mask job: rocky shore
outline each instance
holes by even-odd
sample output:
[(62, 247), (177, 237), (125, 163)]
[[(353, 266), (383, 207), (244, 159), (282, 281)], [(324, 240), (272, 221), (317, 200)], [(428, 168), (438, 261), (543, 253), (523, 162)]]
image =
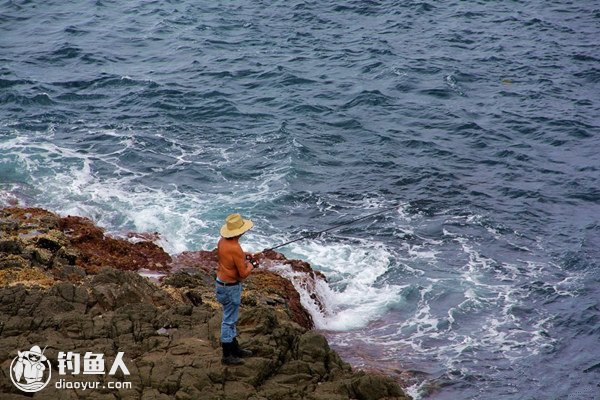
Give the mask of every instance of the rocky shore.
[[(154, 235), (131, 234), (129, 238), (113, 238), (86, 218), (72, 216), (62, 217), (42, 209), (12, 207), (0, 209), (0, 396), (3, 400), (32, 398), (41, 399), (264, 399), (268, 400), (309, 399), (319, 400), (350, 399), (409, 399), (394, 380), (382, 375), (355, 371), (332, 350), (323, 336), (314, 331), (311, 316), (301, 305), (299, 294), (288, 280), (268, 269), (271, 264), (288, 265), (292, 270), (304, 272), (308, 281), (325, 278), (302, 261), (285, 259), (280, 253), (268, 252), (261, 261), (267, 267), (257, 271), (246, 281), (238, 326), (240, 342), (255, 353), (243, 366), (222, 367), (219, 339), (220, 308), (214, 297), (214, 273), (216, 258), (214, 251), (192, 252), (171, 256), (153, 242)], [(24, 393), (11, 382), (10, 370), (18, 351), (29, 350), (33, 345), (46, 346), (44, 354), (51, 363), (51, 380), (45, 388), (35, 393)], [(58, 360), (61, 352), (104, 354), (107, 371), (121, 352), (129, 375), (119, 368), (116, 373), (74, 374), (75, 366), (65, 362), (66, 374), (59, 374)], [(143, 277), (143, 271), (165, 274), (160, 280)], [(131, 387), (116, 389), (108, 386), (129, 382)]]

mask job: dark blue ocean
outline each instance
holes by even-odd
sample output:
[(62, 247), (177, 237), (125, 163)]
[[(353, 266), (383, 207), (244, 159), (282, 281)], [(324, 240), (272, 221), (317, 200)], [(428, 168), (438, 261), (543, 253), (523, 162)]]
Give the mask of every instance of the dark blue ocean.
[(410, 394), (420, 399), (600, 399), (600, 4), (596, 1), (237, 1), (0, 1), (0, 203), (45, 207), (58, 213), (88, 216), (117, 236), (130, 231), (161, 232), (161, 244), (171, 253), (214, 248), (224, 216), (238, 210), (257, 224), (242, 244), (255, 251), (396, 205), (397, 209), (318, 237), (281, 248), (286, 256), (308, 260), (330, 280), (314, 289), (328, 306), (324, 314), (315, 307), (305, 288), (296, 283), (319, 328), (347, 361), (360, 368), (381, 370), (404, 381)]

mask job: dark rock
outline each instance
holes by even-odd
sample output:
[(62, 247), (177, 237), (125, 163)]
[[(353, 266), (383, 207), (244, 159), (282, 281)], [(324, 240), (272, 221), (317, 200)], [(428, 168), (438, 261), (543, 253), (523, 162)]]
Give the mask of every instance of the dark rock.
[(377, 400), (387, 398), (404, 398), (404, 394), (395, 382), (389, 377), (381, 375), (365, 375), (351, 379), (350, 388), (350, 393), (359, 400)]
[(28, 246), (26, 250), (31, 256), (32, 261), (36, 262), (40, 265), (45, 266), (49, 265), (52, 261), (53, 255), (51, 251), (45, 248), (41, 248), (30, 246)]
[(308, 362), (326, 362), (330, 350), (327, 341), (324, 336), (313, 331), (309, 331), (300, 336), (297, 345), (297, 355), (298, 359)]
[(55, 258), (59, 260), (60, 264), (76, 265), (77, 258), (78, 256), (78, 252), (74, 249), (73, 249), (66, 247), (62, 247), (55, 253)]
[(88, 300), (88, 294), (87, 289), (79, 285), (75, 285), (69, 282), (59, 282), (50, 289), (50, 293), (61, 297), (65, 300), (69, 302), (73, 302), (83, 304), (87, 304)]
[(95, 301), (103, 310), (109, 310), (114, 308), (115, 304), (115, 296), (114, 289), (106, 285), (98, 285), (92, 287), (92, 294)]
[(5, 269), (13, 269), (13, 270), (25, 268), (29, 266), (29, 262), (20, 256), (16, 255), (9, 254), (2, 257), (0, 257), (0, 270)]
[(190, 273), (182, 271), (177, 271), (172, 274), (166, 277), (162, 281), (162, 283), (168, 285), (172, 286), (176, 288), (184, 288), (182, 287), (190, 288), (194, 288), (202, 285), (202, 280), (197, 276), (192, 276)]
[(65, 245), (67, 242), (66, 236), (62, 232), (55, 230), (51, 230), (44, 234), (36, 235), (33, 239), (35, 242), (37, 247), (41, 248), (46, 249), (52, 252), (55, 252)]
[(254, 295), (244, 293), (241, 300), (241, 303), (246, 306), (256, 306), (258, 303), (256, 296), (252, 296)]
[(141, 400), (171, 400), (171, 396), (167, 395), (168, 394), (161, 393), (156, 389), (152, 388), (148, 388), (143, 391), (142, 395)]
[(19, 227), (19, 223), (17, 220), (10, 218), (4, 217), (0, 215), (0, 232), (5, 232), (9, 234), (12, 234), (18, 231)]
[(23, 244), (21, 240), (17, 237), (10, 237), (5, 239), (0, 239), (0, 252), (11, 254), (20, 254), (23, 250)]
[(201, 292), (197, 290), (188, 290), (185, 294), (186, 298), (190, 300), (193, 305), (196, 306), (201, 305), (203, 302)]
[(80, 267), (73, 265), (66, 265), (57, 263), (55, 258), (53, 265), (53, 270), (58, 279), (66, 281), (75, 282), (80, 282), (87, 275), (84, 269)]

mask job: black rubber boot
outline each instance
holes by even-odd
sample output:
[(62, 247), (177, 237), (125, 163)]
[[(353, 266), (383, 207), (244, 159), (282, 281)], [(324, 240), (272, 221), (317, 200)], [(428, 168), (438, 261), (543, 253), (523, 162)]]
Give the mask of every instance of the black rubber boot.
[(234, 352), (234, 344), (232, 343), (222, 343), (223, 354), (221, 362), (225, 365), (240, 365), (244, 364), (244, 361), (237, 357)]
[(253, 353), (252, 352), (251, 350), (240, 348), (237, 338), (234, 338), (232, 343), (232, 351), (234, 356), (241, 357), (251, 357)]

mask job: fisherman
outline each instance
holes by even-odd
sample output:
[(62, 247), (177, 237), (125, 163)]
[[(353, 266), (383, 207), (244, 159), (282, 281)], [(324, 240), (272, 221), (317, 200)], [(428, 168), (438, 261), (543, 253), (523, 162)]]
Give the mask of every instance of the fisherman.
[(255, 225), (251, 220), (245, 219), (239, 214), (231, 214), (225, 219), (226, 223), (220, 228), (220, 237), (217, 248), (218, 262), (216, 285), (216, 296), (218, 301), (223, 307), (223, 314), (221, 328), (221, 343), (223, 352), (222, 363), (226, 365), (239, 365), (244, 363), (239, 357), (249, 357), (253, 353), (249, 350), (240, 348), (236, 336), (236, 326), (241, 298), (242, 286), (241, 281), (248, 277), (254, 268), (260, 266), (251, 253), (245, 253), (242, 249), (239, 242), (240, 237)]
[(42, 381), (44, 372), (46, 368), (43, 363), (47, 360), (39, 346), (35, 345), (28, 351), (18, 352), (18, 359), (13, 368), (13, 371), (17, 382), (21, 381), (21, 377), (24, 377), (28, 385), (29, 384)]

